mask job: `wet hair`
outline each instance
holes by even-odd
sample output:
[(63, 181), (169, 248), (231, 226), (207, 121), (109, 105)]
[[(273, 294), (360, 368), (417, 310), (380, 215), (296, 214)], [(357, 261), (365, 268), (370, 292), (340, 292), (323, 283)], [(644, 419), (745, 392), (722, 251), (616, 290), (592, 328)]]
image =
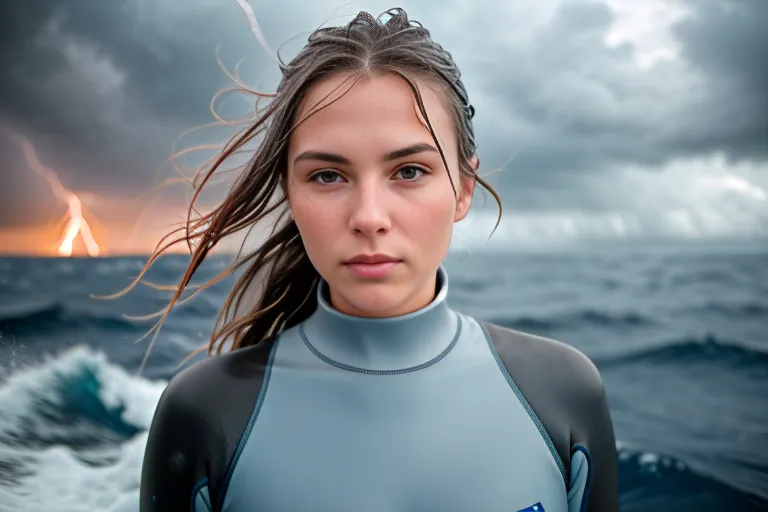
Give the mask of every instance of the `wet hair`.
[[(303, 120), (298, 118), (306, 94), (314, 84), (336, 73), (348, 76), (340, 86), (347, 90), (361, 80), (385, 73), (396, 73), (411, 87), (418, 107), (439, 151), (446, 170), (450, 168), (430, 122), (417, 83), (429, 84), (443, 93), (444, 105), (453, 119), (458, 145), (459, 172), (462, 177), (475, 180), (488, 190), (498, 203), (500, 220), (501, 204), (498, 194), (478, 174), (471, 161), (477, 150), (472, 120), (475, 112), (461, 78), (461, 73), (450, 53), (432, 39), (429, 31), (417, 21), (411, 20), (403, 9), (394, 8), (377, 17), (363, 11), (345, 26), (318, 28), (308, 38), (308, 42), (288, 64), (280, 61), (281, 80), (274, 94), (251, 93), (269, 98), (269, 104), (257, 112), (256, 120), (229, 141), (211, 164), (193, 198), (190, 211), (202, 188), (226, 159), (241, 151), (245, 145), (258, 137), (260, 141), (249, 162), (222, 202), (208, 213), (193, 221), (189, 217), (181, 237), (167, 242), (173, 233), (165, 237), (155, 250), (134, 284), (139, 281), (156, 259), (171, 246), (184, 242), (190, 247), (191, 261), (155, 327), (159, 327), (190, 284), (192, 277), (213, 248), (224, 238), (248, 229), (274, 215), (278, 218), (265, 242), (247, 255), (238, 254), (236, 261), (223, 273), (201, 287), (206, 287), (237, 271), (241, 273), (224, 304), (207, 347), (208, 354), (219, 353), (228, 342), (233, 350), (263, 342), (307, 318), (316, 308), (316, 289), (320, 276), (308, 258), (296, 224), (290, 217), (287, 205), (287, 148), (292, 131)], [(260, 277), (263, 283), (257, 293), (250, 286)], [(253, 298), (256, 305), (243, 306)], [(457, 195), (456, 186), (451, 178), (452, 188)]]

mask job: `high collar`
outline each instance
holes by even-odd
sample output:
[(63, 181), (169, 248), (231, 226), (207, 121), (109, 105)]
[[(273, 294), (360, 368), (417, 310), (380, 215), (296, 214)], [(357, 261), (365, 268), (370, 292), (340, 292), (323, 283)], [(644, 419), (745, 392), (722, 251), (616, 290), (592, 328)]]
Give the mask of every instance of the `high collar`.
[(299, 331), (305, 343), (316, 355), (330, 364), (344, 369), (366, 373), (382, 373), (415, 371), (434, 364), (448, 353), (458, 338), (460, 327), (458, 316), (447, 306), (448, 276), (442, 264), (438, 270), (435, 298), (426, 306), (418, 310), (404, 315), (384, 318), (369, 318), (352, 316), (336, 310), (330, 303), (327, 283), (321, 279), (317, 291), (317, 309), (300, 327)]

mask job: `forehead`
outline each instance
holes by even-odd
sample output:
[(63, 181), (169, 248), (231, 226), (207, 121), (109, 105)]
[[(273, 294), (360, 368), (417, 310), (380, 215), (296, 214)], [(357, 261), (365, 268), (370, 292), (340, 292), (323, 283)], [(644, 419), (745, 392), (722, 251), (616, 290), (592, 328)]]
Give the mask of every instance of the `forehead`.
[[(384, 74), (357, 80), (349, 74), (340, 74), (326, 78), (310, 88), (302, 102), (297, 119), (298, 125), (291, 136), (290, 153), (313, 149), (327, 149), (334, 147), (347, 152), (375, 150), (382, 153), (407, 145), (421, 142), (435, 144), (420, 111), (413, 90), (405, 79), (395, 74)], [(448, 150), (454, 137), (454, 124), (445, 104), (443, 92), (424, 81), (416, 80), (429, 121), (443, 149)]]

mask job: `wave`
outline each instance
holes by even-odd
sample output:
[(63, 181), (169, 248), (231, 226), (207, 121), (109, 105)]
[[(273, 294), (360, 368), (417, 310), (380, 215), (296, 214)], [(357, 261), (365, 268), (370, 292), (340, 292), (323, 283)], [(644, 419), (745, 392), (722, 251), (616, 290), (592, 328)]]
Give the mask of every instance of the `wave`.
[(85, 347), (76, 347), (55, 358), (49, 358), (38, 366), (16, 369), (0, 386), (0, 442), (6, 446), (43, 447), (53, 445), (63, 445), (86, 448), (123, 441), (148, 427), (154, 405), (166, 383), (150, 381), (130, 375), (120, 367), (109, 363), (104, 354)]
[(65, 446), (56, 446), (37, 452), (25, 459), (26, 474), (18, 482), (8, 485), (0, 482), (0, 511), (6, 512), (25, 510), (80, 512), (124, 512), (138, 510), (138, 492), (140, 484), (141, 468), (146, 442), (146, 433), (142, 433), (116, 447), (108, 464), (98, 466), (85, 462)]
[(734, 488), (716, 478), (694, 471), (678, 458), (645, 451), (622, 448), (619, 443), (619, 489), (624, 490), (619, 497), (622, 512), (643, 512), (654, 510), (696, 511), (725, 510), (754, 511), (765, 510), (768, 506), (768, 501), (755, 495), (748, 494)]
[[(0, 502), (10, 510), (90, 511), (95, 510), (135, 510), (146, 436), (158, 400), (167, 382), (150, 380), (132, 375), (109, 361), (104, 354), (85, 347), (78, 347), (49, 358), (36, 366), (17, 370), (0, 387)], [(683, 510), (713, 510), (701, 504), (718, 503), (723, 511), (735, 504), (742, 510), (753, 510), (755, 499), (736, 490), (715, 478), (702, 475), (692, 470), (681, 460), (619, 445), (620, 465), (619, 470), (622, 510), (633, 511), (665, 509)], [(676, 503), (675, 507), (655, 507), (661, 503)]]
[(768, 303), (763, 303), (755, 301), (750, 301), (743, 303), (725, 303), (712, 301), (705, 304), (702, 309), (708, 312), (721, 314), (729, 316), (744, 316), (749, 317), (768, 316)]
[(126, 319), (113, 315), (103, 315), (77, 310), (58, 302), (39, 305), (23, 306), (12, 309), (6, 308), (0, 311), (0, 330), (12, 333), (35, 331), (45, 331), (53, 329), (90, 327), (108, 330), (132, 328), (136, 326)]
[(9, 505), (10, 510), (105, 510), (123, 496), (133, 493), (137, 490), (146, 436), (159, 397), (167, 383), (163, 381), (152, 381), (131, 375), (120, 367), (109, 362), (104, 354), (84, 347), (76, 347), (34, 366), (16, 370), (0, 385), (0, 503)]
[(108, 363), (104, 354), (85, 347), (76, 347), (55, 358), (50, 358), (35, 367), (19, 368), (5, 380), (0, 388), (0, 443), (10, 446), (32, 446), (41, 447), (59, 444), (76, 447), (91, 447), (123, 440), (148, 427), (154, 405), (166, 383), (150, 381), (130, 375), (118, 366)]
[[(129, 309), (115, 306), (109, 311), (92, 311), (83, 306), (76, 307), (60, 302), (48, 302), (44, 303), (29, 303), (14, 307), (0, 307), (0, 333), (7, 333), (13, 335), (46, 335), (64, 330), (78, 331), (83, 330), (94, 330), (103, 332), (147, 330), (156, 319), (136, 321), (120, 316)], [(186, 303), (175, 305), (171, 314), (171, 318), (200, 319), (210, 318), (212, 323), (225, 299), (212, 293), (201, 295)], [(159, 311), (166, 307), (169, 302), (153, 297), (138, 297), (130, 309), (132, 314), (142, 315)]]
[(614, 313), (589, 309), (567, 312), (549, 317), (541, 316), (523, 316), (508, 318), (491, 319), (489, 322), (502, 326), (524, 331), (546, 331), (562, 329), (576, 329), (588, 326), (613, 327), (642, 327), (654, 325), (655, 320), (643, 314), (634, 312), (618, 312)]
[(738, 286), (742, 284), (739, 274), (732, 269), (719, 269), (706, 268), (698, 270), (684, 269), (683, 272), (669, 276), (668, 286), (673, 287), (690, 286), (688, 285), (698, 286), (703, 283), (710, 285), (715, 284), (723, 286)]
[(639, 363), (670, 364), (685, 364), (705, 362), (709, 362), (721, 365), (730, 365), (737, 368), (752, 367), (768, 368), (768, 352), (755, 348), (732, 342), (723, 341), (712, 335), (707, 335), (701, 339), (693, 338), (688, 338), (622, 355), (595, 358), (596, 365), (603, 367)]

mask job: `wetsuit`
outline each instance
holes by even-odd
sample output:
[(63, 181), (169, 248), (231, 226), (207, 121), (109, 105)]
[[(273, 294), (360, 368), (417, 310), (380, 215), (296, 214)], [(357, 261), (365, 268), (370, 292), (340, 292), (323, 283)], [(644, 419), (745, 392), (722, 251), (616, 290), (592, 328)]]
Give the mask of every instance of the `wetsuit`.
[(252, 346), (195, 363), (172, 379), (159, 402), (149, 434), (142, 474), (140, 511), (391, 512), (466, 512), (569, 511), (610, 512), (617, 510), (617, 460), (613, 429), (601, 379), (588, 357), (564, 344), (477, 321), (450, 308), (445, 301), (449, 282), (443, 267), (438, 271), (438, 293), (432, 303), (417, 312), (395, 318), (365, 319), (342, 314), (330, 306), (325, 282), (318, 287), (318, 308), (307, 320), (287, 330), (272, 342)]

